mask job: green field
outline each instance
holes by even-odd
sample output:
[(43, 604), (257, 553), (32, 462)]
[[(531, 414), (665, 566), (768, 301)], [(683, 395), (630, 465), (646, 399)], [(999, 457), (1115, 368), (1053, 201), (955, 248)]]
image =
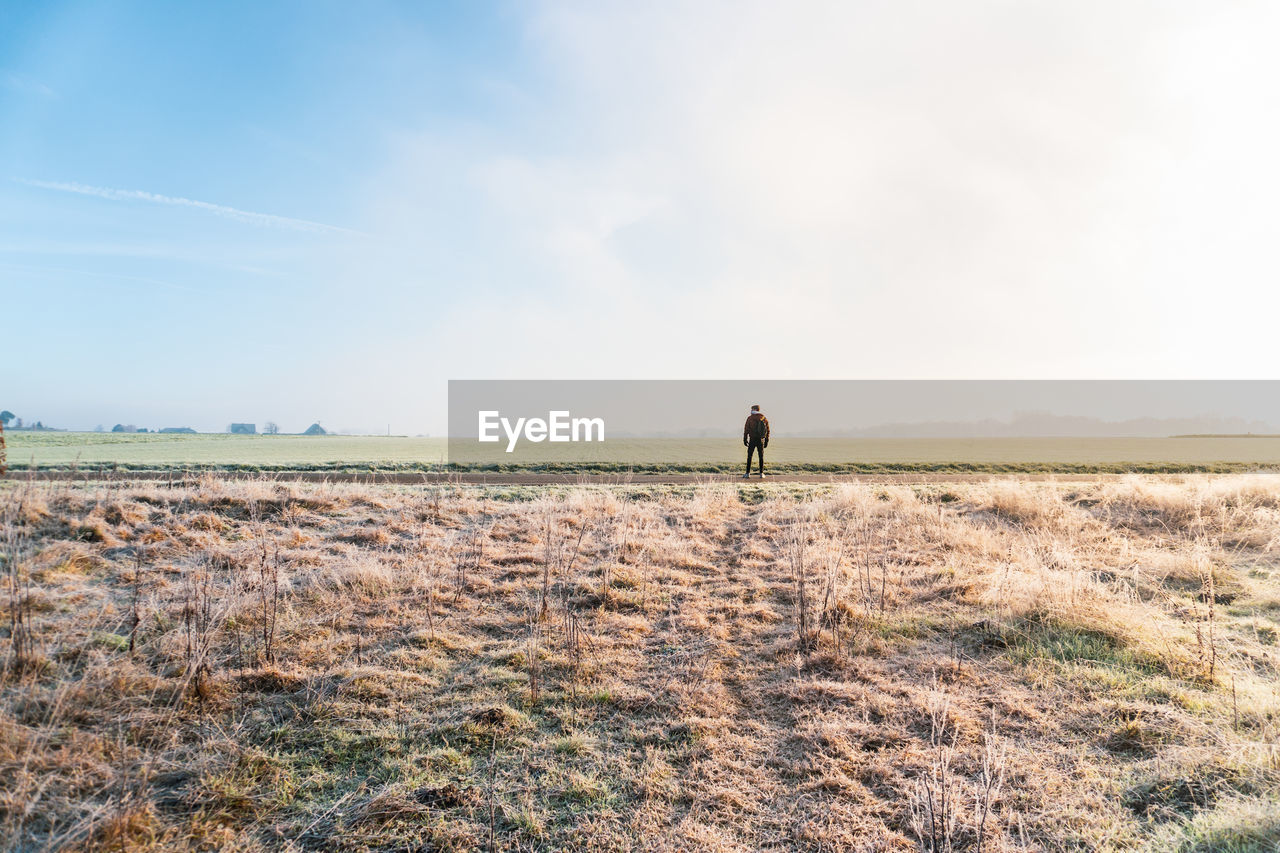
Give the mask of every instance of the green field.
[(438, 466), (444, 463), (447, 443), (444, 439), (372, 436), (237, 435), (225, 434), (143, 434), (11, 431), (5, 434), (10, 468), (19, 470), (33, 465), (38, 468), (64, 468), (73, 465), (89, 468), (114, 465), (128, 469), (168, 468), (185, 466), (223, 468), (259, 468), (264, 470), (329, 468), (337, 466)]
[[(911, 471), (1222, 471), (1280, 467), (1280, 437), (1190, 436), (1165, 438), (1004, 438), (958, 439), (776, 438), (768, 450), (768, 462), (773, 471), (850, 472)], [(278, 471), (441, 470), (449, 461), (446, 439), (385, 436), (246, 436), (223, 434), (168, 435), (55, 432), (7, 432), (10, 469), (116, 468), (130, 470), (185, 468)], [(484, 457), (467, 454), (450, 466), (456, 470), (721, 472), (735, 470), (743, 461), (744, 451), (736, 439), (615, 439), (601, 445), (571, 445), (572, 458), (564, 445), (526, 445), (511, 461), (490, 450)]]

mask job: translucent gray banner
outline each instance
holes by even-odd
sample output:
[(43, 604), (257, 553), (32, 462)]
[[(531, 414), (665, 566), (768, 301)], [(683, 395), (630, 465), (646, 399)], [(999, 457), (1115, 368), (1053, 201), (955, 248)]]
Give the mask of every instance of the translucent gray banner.
[(1280, 381), (910, 381), (492, 380), (456, 380), (449, 383), (449, 462), (459, 467), (494, 468), (537, 466), (621, 471), (631, 466), (665, 466), (674, 470), (727, 470), (743, 452), (743, 428), (751, 406), (758, 405), (771, 423), (768, 455), (774, 464), (822, 469), (851, 465), (1134, 465), (1280, 465)]

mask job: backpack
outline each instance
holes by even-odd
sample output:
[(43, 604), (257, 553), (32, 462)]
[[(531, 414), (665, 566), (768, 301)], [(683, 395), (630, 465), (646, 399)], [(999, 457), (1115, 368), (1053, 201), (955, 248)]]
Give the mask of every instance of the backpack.
[(767, 433), (767, 422), (764, 416), (761, 415), (758, 417), (753, 416), (750, 430), (751, 436), (756, 442), (763, 442)]

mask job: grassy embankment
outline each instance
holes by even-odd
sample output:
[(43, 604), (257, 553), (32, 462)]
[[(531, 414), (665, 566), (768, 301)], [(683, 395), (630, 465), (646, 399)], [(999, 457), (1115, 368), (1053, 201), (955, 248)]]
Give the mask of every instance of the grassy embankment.
[[(449, 459), (445, 439), (368, 436), (267, 436), (64, 433), (10, 433), (9, 460), (13, 470), (145, 471), (332, 472), (438, 472), (457, 471), (579, 473), (732, 473), (742, 469), (742, 449), (733, 439), (620, 439), (599, 447), (543, 446), (522, 451), (520, 462), (508, 462), (497, 453), (469, 462)], [(775, 473), (899, 473), (903, 472), (1046, 473), (1148, 473), (1237, 472), (1280, 468), (1280, 437), (1174, 437), (1149, 439), (777, 439), (769, 449), (769, 468)]]

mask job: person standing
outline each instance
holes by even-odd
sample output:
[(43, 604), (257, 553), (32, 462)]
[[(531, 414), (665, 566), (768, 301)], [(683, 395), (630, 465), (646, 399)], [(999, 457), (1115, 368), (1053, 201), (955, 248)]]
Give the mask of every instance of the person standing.
[(747, 459), (746, 470), (742, 478), (749, 478), (753, 452), (758, 455), (758, 468), (760, 477), (764, 479), (764, 449), (768, 446), (770, 433), (769, 420), (761, 413), (759, 405), (753, 405), (744, 425), (743, 442), (747, 449)]

